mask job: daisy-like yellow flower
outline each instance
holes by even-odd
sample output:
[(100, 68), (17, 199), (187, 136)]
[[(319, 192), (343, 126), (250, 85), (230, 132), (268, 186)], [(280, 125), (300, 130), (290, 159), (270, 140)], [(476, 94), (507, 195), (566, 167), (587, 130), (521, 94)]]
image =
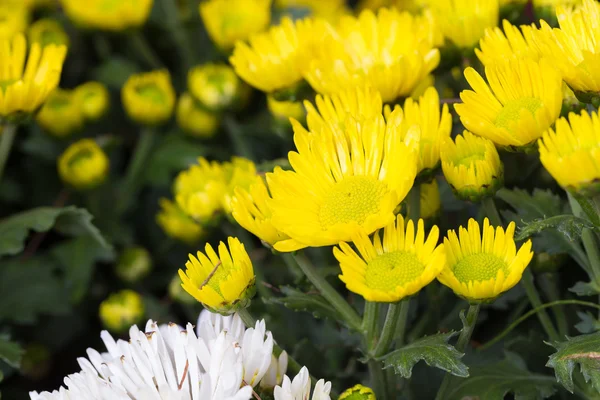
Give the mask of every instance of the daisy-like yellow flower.
[(194, 219), (202, 223), (210, 222), (214, 218), (215, 214), (222, 210), (222, 201), (226, 188), (225, 174), (222, 166), (216, 162), (209, 162), (204, 158), (199, 158), (198, 163), (179, 173), (174, 182), (173, 190), (177, 204), (185, 213)]
[(279, 100), (273, 95), (269, 94), (267, 97), (267, 106), (270, 113), (274, 120), (288, 127), (290, 118), (302, 121), (305, 119), (306, 111), (301, 101), (289, 100)]
[(121, 97), (126, 112), (131, 119), (137, 123), (145, 125), (159, 125), (168, 121), (172, 115), (176, 99), (176, 95), (172, 85), (170, 75), (167, 70), (160, 70), (146, 73), (134, 74), (128, 78), (121, 91)]
[(152, 8), (154, 0), (88, 0), (84, 1), (78, 0), (60, 0), (66, 15), (72, 22), (84, 28), (118, 32), (131, 28), (139, 27), (145, 23), (148, 18)]
[(476, 46), (478, 42), (483, 36), (485, 29), (497, 26), (499, 15), (499, 5), (498, 0), (432, 0), (431, 7), (440, 29), (445, 37), (457, 47), (464, 49), (470, 49)]
[(82, 129), (84, 125), (84, 116), (80, 104), (72, 90), (56, 89), (49, 96), (39, 112), (36, 116), (36, 121), (46, 132), (55, 137), (64, 138)]
[(376, 398), (375, 394), (371, 388), (358, 384), (350, 388), (349, 388), (342, 393), (337, 400), (375, 400)]
[(491, 65), (502, 61), (508, 58), (525, 58), (537, 61), (542, 56), (533, 39), (535, 26), (521, 26), (520, 28), (513, 25), (508, 20), (502, 20), (502, 30), (498, 27), (488, 28), (485, 32), (479, 43), (480, 49), (475, 48), (475, 52), (480, 61), (485, 65)]
[(222, 241), (218, 247), (218, 256), (210, 244), (206, 244), (205, 253), (198, 251), (196, 257), (189, 255), (189, 260), (186, 264), (186, 271), (179, 270), (183, 288), (206, 308), (213, 312), (224, 314), (232, 314), (236, 309), (246, 307), (254, 293), (255, 278), (252, 263), (243, 245), (237, 238), (229, 237), (227, 246)]
[(503, 167), (494, 144), (488, 139), (478, 137), (465, 130), (462, 136), (457, 136), (455, 143), (450, 139), (446, 140), (441, 149), (442, 168), (446, 179), (457, 196), (462, 199), (475, 202), (494, 194), (503, 184)]
[(108, 90), (105, 85), (99, 82), (92, 81), (79, 85), (75, 90), (75, 97), (79, 105), (84, 118), (89, 121), (95, 121), (101, 118), (105, 114), (109, 107), (110, 95)]
[(230, 62), (239, 76), (250, 85), (264, 92), (272, 92), (284, 89), (292, 89), (302, 81), (304, 71), (311, 57), (313, 41), (320, 36), (327, 26), (324, 22), (307, 18), (302, 20), (293, 21), (285, 16), (280, 25), (271, 27), (269, 31), (250, 37), (248, 44), (240, 41), (236, 43)]
[(247, 189), (254, 183), (261, 179), (257, 174), (256, 166), (252, 161), (242, 157), (232, 157), (231, 162), (224, 163), (223, 168), (226, 185), (226, 190), (223, 197), (223, 207), (226, 213), (231, 214), (232, 210), (232, 201), (236, 188)]
[(211, 111), (220, 111), (244, 103), (249, 94), (249, 87), (243, 82), (238, 77), (230, 66), (223, 64), (205, 64), (192, 68), (188, 75), (188, 89), (191, 95), (205, 107)]
[(210, 37), (219, 48), (225, 51), (231, 50), (237, 41), (243, 41), (252, 35), (263, 31), (268, 27), (271, 16), (270, 10), (271, 4), (271, 0), (255, 0), (251, 1), (243, 0), (209, 0), (201, 3), (199, 7), (201, 17)]
[[(419, 174), (428, 177), (438, 165), (440, 161), (440, 145), (447, 138), (449, 138), (452, 126), (452, 119), (446, 104), (442, 106), (440, 112), (440, 105), (438, 92), (435, 88), (431, 87), (416, 101), (411, 98), (406, 99), (402, 110), (398, 105), (396, 108), (399, 116), (402, 116), (401, 123), (406, 126), (402, 131), (407, 131), (408, 127), (415, 125), (419, 127), (421, 131), (419, 157), (417, 168)], [(391, 112), (389, 106), (387, 106), (384, 112), (388, 119)]]
[(0, 3), (0, 39), (10, 39), (16, 34), (25, 32), (29, 23), (29, 11), (25, 4), (21, 2), (7, 3)]
[[(419, 128), (413, 125), (405, 133), (398, 123), (387, 123), (380, 114), (369, 118), (359, 115), (349, 115), (340, 129), (320, 129), (322, 124), (315, 124), (308, 120), (309, 132), (296, 121), (292, 120), (297, 151), (289, 153), (289, 161), (294, 171), (285, 171), (279, 168), (267, 175), (267, 182), (272, 195), (273, 225), (292, 239), (275, 243), (275, 249), (281, 251), (292, 251), (309, 246), (327, 246), (350, 240), (355, 233), (362, 230), (371, 233), (394, 220), (394, 211), (409, 191), (415, 179), (418, 154)], [(397, 112), (393, 112), (390, 119), (395, 121)]]
[(581, 114), (570, 113), (568, 119), (562, 118), (557, 121), (554, 129), (549, 129), (539, 141), (539, 149), (541, 162), (547, 170), (563, 188), (571, 190), (597, 192), (597, 183), (600, 178), (600, 121), (597, 112), (588, 113), (585, 109)]
[(407, 12), (400, 12), (394, 9), (381, 9), (376, 15), (370, 10), (364, 10), (358, 17), (348, 16), (342, 17), (335, 31), (330, 30), (324, 35), (323, 42), (315, 48), (315, 56), (305, 74), (305, 78), (317, 92), (325, 94), (337, 93), (351, 87), (363, 87), (369, 85), (381, 92), (384, 102), (390, 102), (402, 96), (408, 96), (419, 83), (424, 78), (438, 65), (440, 58), (439, 52), (433, 45), (430, 31), (433, 27), (431, 21), (425, 17), (413, 16)]
[(48, 18), (43, 18), (34, 22), (28, 29), (28, 37), (30, 43), (38, 43), (42, 48), (49, 44), (60, 45), (64, 45), (68, 47), (70, 40), (62, 25), (56, 20)]
[[(420, 186), (420, 212), (419, 216), (425, 220), (427, 220), (438, 217), (441, 207), (441, 201), (438, 182), (437, 184), (437, 179), (433, 179), (430, 183), (422, 183)], [(407, 201), (407, 215), (410, 215), (410, 205)]]
[(252, 233), (259, 238), (265, 243), (271, 247), (278, 242), (289, 239), (287, 235), (276, 229), (273, 225), (272, 220), (271, 197), (268, 187), (263, 179), (259, 178), (252, 184), (248, 190), (241, 188), (236, 188), (234, 196), (231, 203), (233, 218), (245, 229)]
[(486, 138), (501, 146), (523, 147), (534, 143), (559, 117), (562, 104), (562, 81), (560, 75), (553, 66), (543, 60), (537, 62), (527, 59), (513, 59), (508, 61), (486, 66), (485, 71), (489, 86), (473, 68), (466, 68), (465, 77), (474, 90), (466, 90), (459, 94), (464, 104), (456, 104), (455, 108), (465, 128), (478, 135)]
[(362, 296), (368, 301), (377, 302), (397, 302), (416, 293), (435, 279), (445, 265), (445, 255), (443, 246), (438, 246), (439, 229), (435, 225), (426, 237), (423, 219), (419, 219), (416, 230), (412, 220), (407, 221), (406, 228), (403, 216), (398, 215), (395, 221), (386, 226), (383, 230), (383, 239), (380, 235), (381, 230), (376, 231), (372, 240), (363, 232), (356, 233), (352, 239), (354, 245), (358, 250), (358, 254), (348, 243), (341, 243), (333, 251), (336, 258), (340, 263), (342, 274), (338, 276), (346, 285), (349, 290)]
[(156, 222), (168, 236), (191, 245), (197, 243), (205, 234), (204, 229), (195, 221), (180, 209), (178, 205), (167, 199), (161, 198), (159, 202), (161, 208), (160, 212), (156, 215)]
[(76, 189), (81, 190), (91, 189), (101, 184), (105, 179), (108, 173), (109, 167), (109, 160), (102, 148), (93, 139), (82, 139), (69, 146), (59, 158), (57, 163), (59, 175), (62, 181), (66, 184)]
[(467, 229), (461, 226), (458, 236), (454, 230), (449, 230), (447, 236), (444, 240), (444, 247), (446, 255), (446, 264), (438, 278), (441, 283), (453, 290), (455, 294), (473, 303), (491, 301), (517, 284), (533, 256), (531, 240), (523, 244), (517, 253), (514, 239), (515, 223), (511, 222), (505, 232), (502, 227), (490, 226), (489, 220), (485, 217), (482, 232), (478, 223), (473, 219), (469, 220)]
[(582, 5), (578, 7), (557, 7), (557, 13), (560, 29), (550, 27), (545, 21), (541, 21), (541, 29), (535, 33), (534, 37), (543, 55), (551, 61), (560, 71), (563, 78), (574, 91), (600, 93), (600, 40), (600, 25), (596, 22), (600, 21), (600, 4), (593, 0), (584, 0)]
[(112, 294), (100, 304), (99, 313), (100, 318), (104, 326), (109, 330), (116, 333), (121, 333), (127, 331), (131, 326), (140, 322), (144, 315), (145, 309), (142, 297), (137, 292), (127, 289)]
[(25, 38), (21, 33), (9, 40), (0, 40), (0, 58), (5, 66), (0, 72), (0, 80), (3, 84), (0, 93), (0, 115), (5, 122), (16, 122), (21, 118), (38, 110), (50, 94), (58, 85), (66, 52), (66, 46), (49, 45), (42, 49), (39, 44), (33, 42), (27, 58), (27, 46)]
[(217, 131), (219, 124), (219, 119), (215, 114), (204, 109), (198, 106), (192, 96), (186, 92), (180, 96), (177, 104), (176, 115), (177, 124), (183, 131), (191, 136), (202, 138), (209, 138), (214, 136)]

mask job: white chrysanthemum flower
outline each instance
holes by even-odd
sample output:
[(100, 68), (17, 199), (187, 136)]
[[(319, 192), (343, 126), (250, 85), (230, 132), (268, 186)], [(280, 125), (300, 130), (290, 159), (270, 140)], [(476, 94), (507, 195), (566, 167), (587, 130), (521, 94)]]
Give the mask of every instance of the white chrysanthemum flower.
[(272, 389), (276, 386), (281, 385), (284, 376), (287, 370), (288, 361), (288, 357), (287, 352), (283, 351), (277, 359), (273, 354), (270, 365), (268, 369), (260, 383), (260, 387), (267, 390)]
[(197, 326), (196, 328), (198, 337), (202, 337), (204, 340), (213, 339), (220, 333), (223, 331), (227, 332), (231, 337), (233, 341), (240, 343), (242, 340), (246, 328), (242, 320), (237, 313), (228, 316), (224, 316), (220, 314), (211, 312), (207, 310), (203, 310), (199, 316)]
[[(305, 400), (310, 399), (311, 382), (309, 373), (307, 368), (304, 366), (291, 382), (287, 375), (284, 377), (282, 386), (275, 386), (274, 395), (275, 400)], [(326, 382), (322, 379), (317, 382), (313, 393), (312, 400), (330, 400), (331, 382)]]

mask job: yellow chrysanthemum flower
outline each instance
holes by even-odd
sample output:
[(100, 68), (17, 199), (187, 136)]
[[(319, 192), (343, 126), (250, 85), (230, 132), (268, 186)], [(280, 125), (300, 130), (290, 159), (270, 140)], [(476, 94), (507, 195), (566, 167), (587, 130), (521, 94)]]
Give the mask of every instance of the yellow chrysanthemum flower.
[(439, 52), (433, 45), (430, 31), (433, 27), (431, 20), (425, 17), (416, 17), (406, 12), (399, 12), (394, 9), (380, 9), (376, 16), (371, 10), (364, 10), (358, 17), (346, 16), (342, 17), (335, 31), (330, 30), (324, 35), (323, 42), (315, 48), (315, 56), (305, 74), (305, 78), (317, 92), (327, 94), (337, 93), (351, 87), (363, 87), (369, 85), (381, 92), (384, 102), (390, 102), (401, 96), (408, 96), (419, 83), (424, 78), (438, 65), (440, 57)]
[(465, 77), (474, 90), (466, 90), (459, 94), (464, 104), (456, 104), (455, 108), (465, 128), (480, 136), (487, 138), (501, 146), (523, 147), (534, 143), (556, 120), (560, 114), (562, 103), (562, 80), (555, 68), (544, 60), (537, 62), (527, 59), (513, 59), (508, 61), (486, 66), (485, 71), (489, 86), (473, 68), (466, 68)]
[(489, 220), (485, 218), (482, 233), (478, 223), (473, 219), (469, 220), (467, 229), (461, 226), (458, 236), (454, 230), (449, 230), (447, 236), (444, 240), (444, 247), (446, 255), (446, 264), (438, 278), (441, 283), (453, 290), (455, 294), (471, 302), (491, 301), (517, 284), (522, 276), (523, 272), (533, 257), (530, 240), (523, 244), (517, 253), (514, 238), (515, 223), (511, 222), (505, 232), (502, 227), (495, 228), (490, 225)]
[(132, 290), (126, 289), (112, 294), (100, 304), (99, 313), (100, 318), (104, 326), (109, 330), (116, 333), (126, 332), (131, 326), (141, 322), (145, 312), (144, 304), (141, 295)]
[(76, 189), (80, 190), (91, 189), (101, 184), (105, 179), (108, 173), (109, 167), (109, 160), (102, 148), (93, 139), (81, 139), (68, 147), (59, 158), (57, 163), (59, 175), (62, 181), (66, 184)]
[(64, 45), (68, 47), (70, 42), (69, 37), (60, 23), (56, 20), (48, 18), (43, 18), (34, 22), (28, 29), (28, 37), (30, 43), (38, 43), (42, 48), (49, 44), (60, 45)]
[(237, 238), (228, 237), (228, 247), (222, 241), (218, 247), (218, 256), (210, 244), (206, 244), (205, 253), (198, 251), (196, 257), (189, 255), (189, 260), (186, 264), (186, 271), (179, 269), (179, 274), (182, 281), (182, 287), (206, 308), (214, 312), (225, 314), (231, 314), (238, 308), (246, 307), (254, 293), (254, 286), (255, 278), (252, 263), (243, 245)]
[(66, 15), (72, 22), (84, 28), (119, 32), (131, 28), (135, 28), (144, 24), (148, 18), (153, 6), (153, 0), (88, 0), (84, 1), (78, 0), (60, 0)]
[(237, 42), (230, 61), (236, 72), (242, 79), (252, 86), (257, 88), (264, 92), (273, 92), (279, 90), (292, 88), (302, 81), (303, 73), (311, 57), (313, 41), (320, 36), (327, 26), (324, 22), (307, 18), (302, 20), (293, 21), (285, 16), (280, 25), (271, 27), (269, 31), (250, 37), (249, 44), (242, 42)]
[(161, 198), (159, 202), (161, 208), (160, 212), (156, 215), (156, 222), (168, 236), (191, 245), (197, 243), (205, 234), (204, 229), (190, 217), (181, 210), (178, 205), (167, 199)]
[(371, 388), (358, 384), (346, 390), (339, 396), (338, 400), (376, 400), (375, 394)]
[(225, 51), (231, 50), (236, 42), (245, 40), (252, 35), (263, 31), (268, 27), (271, 16), (270, 10), (271, 4), (271, 0), (255, 0), (251, 1), (243, 0), (209, 0), (201, 3), (199, 7), (201, 17), (209, 35), (218, 47)]
[(539, 60), (541, 56), (540, 52), (533, 39), (533, 33), (536, 26), (521, 26), (520, 28), (513, 25), (508, 20), (502, 20), (503, 29), (496, 27), (486, 29), (484, 34), (479, 43), (481, 49), (475, 49), (475, 53), (483, 65), (491, 65), (502, 61), (508, 58), (527, 58), (535, 61)]
[(267, 107), (274, 120), (284, 125), (289, 126), (289, 121), (291, 118), (301, 121), (305, 120), (306, 111), (301, 101), (289, 100), (279, 100), (270, 93), (267, 97)]
[(46, 132), (55, 137), (64, 138), (82, 129), (84, 125), (84, 117), (80, 105), (75, 96), (75, 92), (71, 90), (55, 89), (49, 96), (39, 112), (36, 116), (36, 121)]
[(204, 158), (198, 158), (198, 164), (193, 165), (186, 170), (179, 173), (174, 182), (173, 191), (175, 195), (175, 199), (180, 208), (188, 215), (194, 219), (203, 223), (208, 222), (214, 217), (216, 213), (222, 210), (222, 201), (226, 188), (225, 174), (221, 165), (216, 162), (209, 162)]
[(223, 207), (226, 213), (231, 214), (232, 210), (232, 200), (235, 194), (236, 188), (244, 189), (246, 190), (253, 184), (261, 179), (257, 173), (256, 166), (252, 161), (242, 157), (232, 157), (231, 162), (223, 163), (223, 168), (226, 185), (226, 190), (223, 196)]
[[(440, 159), (440, 145), (445, 139), (450, 137), (450, 133), (452, 128), (452, 119), (446, 104), (442, 106), (440, 112), (440, 105), (438, 92), (435, 88), (431, 87), (416, 101), (411, 98), (406, 99), (402, 110), (398, 105), (394, 108), (399, 110), (397, 115), (401, 116), (401, 124), (406, 126), (402, 131), (407, 131), (408, 127), (415, 125), (419, 126), (421, 134), (419, 156), (417, 168), (418, 172), (428, 177), (434, 169), (438, 166)], [(386, 106), (384, 113), (388, 119), (391, 112), (389, 106)]]
[(597, 183), (600, 178), (600, 121), (597, 112), (589, 113), (585, 110), (579, 115), (570, 112), (568, 119), (562, 118), (557, 121), (554, 129), (549, 129), (539, 141), (539, 148), (541, 163), (563, 188), (578, 191), (584, 191), (588, 189), (595, 193)]
[(219, 126), (219, 120), (217, 115), (198, 106), (191, 95), (186, 92), (181, 95), (177, 103), (176, 116), (177, 124), (183, 131), (191, 136), (202, 138), (209, 138), (214, 136)]
[(25, 38), (21, 33), (9, 40), (0, 40), (0, 58), (5, 66), (0, 72), (0, 81), (3, 89), (0, 93), (0, 116), (9, 122), (18, 120), (23, 116), (37, 111), (46, 100), (48, 96), (58, 85), (66, 52), (66, 46), (49, 45), (42, 49), (37, 43), (32, 43), (26, 63), (27, 47)]
[(25, 32), (29, 23), (29, 11), (25, 4), (21, 2), (17, 2), (13, 3), (0, 3), (0, 39), (10, 39), (17, 34)]
[[(289, 161), (294, 171), (285, 171), (279, 168), (267, 175), (267, 182), (272, 195), (273, 225), (292, 239), (275, 243), (275, 249), (282, 251), (292, 251), (308, 246), (326, 246), (349, 240), (357, 231), (364, 230), (369, 234), (394, 220), (394, 210), (407, 194), (415, 179), (418, 154), (419, 128), (413, 125), (405, 133), (398, 123), (386, 123), (381, 113), (368, 119), (360, 114), (347, 116), (344, 125), (338, 129), (320, 129), (322, 125), (308, 121), (309, 132), (296, 121), (292, 121), (297, 152), (289, 152)], [(397, 112), (393, 112), (390, 119), (395, 122)]]
[(235, 189), (235, 195), (231, 202), (233, 218), (245, 229), (252, 233), (271, 247), (277, 242), (289, 239), (289, 237), (275, 228), (271, 220), (272, 216), (271, 201), (269, 190), (264, 180), (260, 178), (250, 186), (249, 190), (238, 188)]
[(205, 107), (209, 110), (214, 111), (220, 111), (244, 103), (249, 94), (249, 87), (239, 79), (235, 72), (230, 66), (223, 64), (204, 64), (194, 67), (188, 74), (188, 89), (191, 95)]
[(126, 112), (131, 119), (138, 123), (146, 125), (159, 125), (168, 121), (172, 115), (176, 99), (176, 95), (172, 85), (170, 75), (167, 70), (160, 70), (146, 73), (134, 74), (128, 78), (121, 91), (122, 101)]
[(105, 114), (109, 107), (110, 95), (106, 86), (99, 82), (92, 81), (79, 85), (75, 90), (75, 97), (80, 107), (82, 113), (86, 120), (91, 121), (95, 121), (101, 118)]
[(485, 29), (497, 26), (499, 15), (499, 5), (498, 0), (433, 0), (430, 5), (440, 29), (446, 38), (459, 48), (470, 49), (476, 46), (481, 37), (483, 37)]
[(544, 57), (548, 58), (560, 71), (563, 78), (574, 91), (600, 93), (600, 40), (600, 25), (596, 22), (600, 21), (600, 4), (593, 0), (584, 0), (582, 5), (575, 8), (557, 7), (557, 13), (560, 29), (553, 29), (545, 21), (541, 21), (541, 29), (535, 33), (534, 37)]
[[(439, 186), (436, 179), (434, 179), (428, 183), (422, 183), (420, 186), (420, 212), (419, 216), (425, 220), (437, 217), (441, 208), (441, 200)], [(406, 201), (406, 214), (410, 216), (410, 204)]]
[(399, 214), (395, 220), (383, 229), (383, 238), (380, 237), (380, 231), (376, 231), (373, 237), (373, 241), (363, 232), (354, 235), (352, 239), (354, 246), (358, 249), (358, 253), (346, 243), (341, 243), (333, 251), (336, 258), (340, 263), (342, 274), (338, 276), (346, 285), (349, 290), (362, 296), (368, 301), (377, 302), (397, 302), (416, 293), (435, 279), (445, 265), (445, 255), (443, 246), (438, 246), (439, 229), (434, 225), (426, 239), (425, 234), (424, 222), (420, 218), (416, 231), (413, 221), (409, 220), (406, 225), (403, 217)]
[(499, 155), (494, 145), (490, 140), (475, 135), (465, 130), (462, 136), (457, 136), (455, 142), (450, 139), (446, 140), (442, 146), (441, 150), (442, 168), (446, 179), (457, 196), (462, 199), (475, 202), (494, 194), (503, 184), (503, 166), (500, 160)]

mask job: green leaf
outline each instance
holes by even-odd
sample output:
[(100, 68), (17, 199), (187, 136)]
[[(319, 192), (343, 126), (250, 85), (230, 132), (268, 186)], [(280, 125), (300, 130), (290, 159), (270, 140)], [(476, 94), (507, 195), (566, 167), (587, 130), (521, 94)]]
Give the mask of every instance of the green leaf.
[(593, 282), (578, 282), (568, 290), (575, 293), (579, 296), (591, 296), (595, 295), (600, 294), (600, 288), (597, 283)]
[(272, 297), (264, 300), (265, 303), (269, 304), (282, 304), (287, 308), (296, 311), (307, 311), (312, 313), (317, 318), (327, 318), (336, 321), (343, 321), (342, 317), (321, 295), (304, 293), (289, 286), (284, 286), (279, 288), (284, 297)]
[(0, 221), (0, 256), (17, 254), (23, 250), (26, 238), (31, 230), (38, 232), (44, 232), (49, 230), (53, 227), (58, 231), (67, 235), (78, 236), (83, 234), (87, 234), (94, 238), (100, 245), (106, 248), (111, 248), (100, 232), (92, 223), (93, 216), (87, 210), (71, 206), (63, 208), (43, 207), (37, 208), (13, 215), (5, 219)]
[(53, 248), (50, 253), (56, 260), (59, 266), (63, 268), (65, 272), (65, 283), (71, 294), (71, 301), (76, 304), (80, 302), (87, 291), (94, 270), (94, 266), (97, 261), (110, 261), (114, 260), (114, 254), (112, 251), (100, 246), (96, 240), (90, 236), (82, 236), (71, 240), (63, 242)]
[(95, 68), (93, 72), (94, 79), (106, 85), (111, 89), (120, 90), (129, 77), (134, 74), (140, 72), (139, 66), (127, 59), (119, 57), (114, 57)]
[(592, 229), (598, 229), (590, 221), (571, 215), (558, 215), (545, 219), (538, 219), (524, 224), (518, 231), (515, 236), (515, 240), (525, 240), (533, 235), (544, 231), (548, 229), (554, 229), (564, 235), (567, 240), (573, 241), (580, 237), (583, 229), (587, 228)]
[(589, 312), (577, 312), (577, 314), (581, 320), (580, 322), (575, 325), (575, 328), (581, 333), (585, 334), (600, 331), (600, 320), (596, 318)]
[(596, 333), (569, 338), (563, 342), (555, 342), (550, 344), (558, 350), (548, 358), (549, 360), (546, 366), (554, 368), (556, 376), (556, 380), (572, 393), (574, 392), (574, 385), (572, 377), (573, 370), (576, 364), (580, 365), (581, 370), (586, 382), (591, 382), (594, 389), (600, 393), (600, 331)]
[(470, 378), (456, 381), (445, 400), (462, 400), (470, 398), (481, 400), (493, 400), (504, 399), (507, 394), (513, 393), (515, 400), (544, 399), (555, 393), (555, 383), (552, 377), (532, 373), (528, 371), (522, 359), (513, 353), (506, 353), (506, 359), (495, 363), (481, 366), (472, 366)]
[(14, 368), (19, 368), (23, 351), (19, 344), (10, 341), (8, 335), (0, 335), (0, 360), (2, 360)]
[(586, 215), (591, 222), (598, 227), (600, 227), (600, 217), (596, 211), (596, 209), (591, 200), (582, 195), (574, 191), (570, 193), (575, 199), (579, 204)]
[(384, 369), (393, 368), (395, 373), (407, 379), (411, 377), (414, 365), (423, 359), (429, 366), (438, 368), (457, 376), (464, 377), (469, 376), (468, 368), (460, 359), (465, 356), (448, 343), (449, 339), (456, 335), (456, 332), (440, 333), (419, 339), (378, 359), (384, 362)]

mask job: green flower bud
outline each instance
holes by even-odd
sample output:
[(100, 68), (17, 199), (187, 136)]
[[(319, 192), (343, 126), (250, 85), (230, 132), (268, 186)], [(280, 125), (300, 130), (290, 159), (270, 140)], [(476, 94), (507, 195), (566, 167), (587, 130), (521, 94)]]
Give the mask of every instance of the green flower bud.
[(376, 400), (376, 397), (372, 389), (369, 388), (360, 384), (358, 384), (353, 387), (348, 389), (341, 394), (338, 400)]
[(135, 282), (140, 280), (146, 276), (150, 271), (152, 267), (152, 260), (148, 251), (141, 247), (133, 247), (124, 250), (120, 256), (116, 268), (116, 273), (119, 278), (127, 282)]

